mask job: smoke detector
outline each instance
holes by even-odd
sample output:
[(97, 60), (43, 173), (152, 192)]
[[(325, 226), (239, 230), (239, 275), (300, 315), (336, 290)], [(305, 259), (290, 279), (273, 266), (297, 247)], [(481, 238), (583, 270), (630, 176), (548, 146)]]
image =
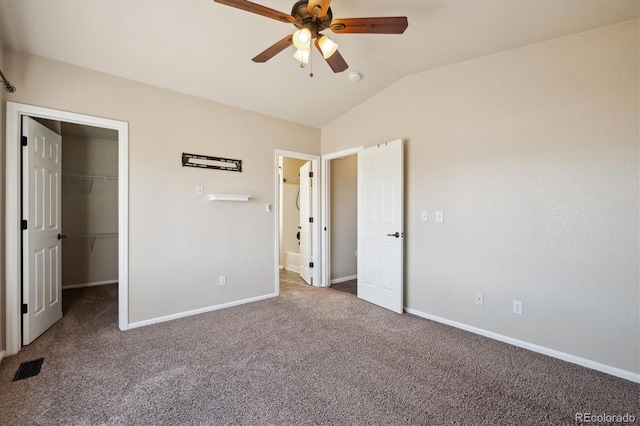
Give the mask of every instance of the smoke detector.
[(348, 73), (348, 79), (352, 82), (357, 82), (361, 80), (362, 76), (362, 74), (356, 71), (355, 71)]

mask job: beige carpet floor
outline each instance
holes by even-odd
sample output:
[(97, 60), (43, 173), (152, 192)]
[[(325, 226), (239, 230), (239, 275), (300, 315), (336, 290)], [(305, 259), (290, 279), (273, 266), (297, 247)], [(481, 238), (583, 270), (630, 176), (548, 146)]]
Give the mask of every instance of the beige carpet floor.
[[(291, 277), (283, 280), (280, 297), (124, 332), (117, 329), (117, 289), (115, 285), (65, 291), (63, 319), (18, 355), (5, 358), (0, 366), (0, 425), (357, 425), (361, 424), (400, 425), (552, 425), (575, 424), (575, 413), (633, 414), (638, 422), (640, 385), (416, 317), (391, 313), (338, 290), (312, 288)], [(27, 379), (11, 382), (20, 363), (44, 357), (41, 374)]]

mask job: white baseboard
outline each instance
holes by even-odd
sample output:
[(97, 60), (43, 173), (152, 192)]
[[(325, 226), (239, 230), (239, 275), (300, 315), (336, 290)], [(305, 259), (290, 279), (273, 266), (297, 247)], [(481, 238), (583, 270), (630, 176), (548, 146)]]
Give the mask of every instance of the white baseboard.
[(299, 267), (290, 265), (287, 265), (284, 269), (291, 272), (298, 273), (299, 273)]
[(357, 275), (354, 275), (350, 276), (333, 279), (330, 282), (330, 284), (336, 284), (357, 279)]
[(0, 351), (0, 363), (1, 363), (3, 359), (6, 355), (6, 351), (5, 350), (1, 350), (3, 351)]
[(213, 306), (206, 307), (184, 312), (169, 315), (150, 319), (132, 323), (128, 325), (127, 329), (132, 329), (173, 320), (190, 316), (214, 311), (235, 306), (267, 299), (277, 297), (277, 293), (274, 293), (265, 295), (236, 301)]
[(409, 308), (405, 308), (405, 312), (427, 319), (463, 330), (532, 351), (568, 362), (599, 371), (637, 383), (640, 383), (640, 374), (624, 370), (604, 364), (559, 351), (492, 332), (465, 324), (443, 318)]
[(91, 287), (111, 284), (118, 283), (118, 280), (106, 280), (108, 281), (104, 281), (85, 283), (69, 285), (63, 285), (61, 290), (78, 288)]

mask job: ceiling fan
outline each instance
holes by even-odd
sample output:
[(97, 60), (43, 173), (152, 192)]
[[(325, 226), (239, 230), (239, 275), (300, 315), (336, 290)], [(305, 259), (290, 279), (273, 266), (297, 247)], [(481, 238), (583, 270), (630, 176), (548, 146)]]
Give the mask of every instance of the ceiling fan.
[(332, 11), (330, 7), (331, 0), (303, 0), (295, 2), (290, 15), (246, 0), (213, 0), (216, 2), (277, 20), (286, 23), (292, 23), (298, 30), (282, 39), (254, 57), (252, 61), (262, 63), (267, 61), (293, 44), (297, 49), (294, 55), (302, 67), (309, 63), (312, 42), (320, 52), (334, 73), (342, 72), (348, 68), (347, 63), (337, 50), (338, 46), (321, 32), (328, 29), (337, 34), (350, 33), (402, 34), (408, 26), (408, 21), (406, 17), (380, 17), (333, 19)]

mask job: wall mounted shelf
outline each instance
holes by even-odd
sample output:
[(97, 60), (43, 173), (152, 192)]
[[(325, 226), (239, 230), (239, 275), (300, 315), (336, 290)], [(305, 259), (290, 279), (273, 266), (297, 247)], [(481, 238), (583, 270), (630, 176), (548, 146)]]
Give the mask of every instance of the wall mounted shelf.
[(249, 195), (226, 194), (209, 194), (208, 196), (210, 201), (248, 201), (250, 197)]

